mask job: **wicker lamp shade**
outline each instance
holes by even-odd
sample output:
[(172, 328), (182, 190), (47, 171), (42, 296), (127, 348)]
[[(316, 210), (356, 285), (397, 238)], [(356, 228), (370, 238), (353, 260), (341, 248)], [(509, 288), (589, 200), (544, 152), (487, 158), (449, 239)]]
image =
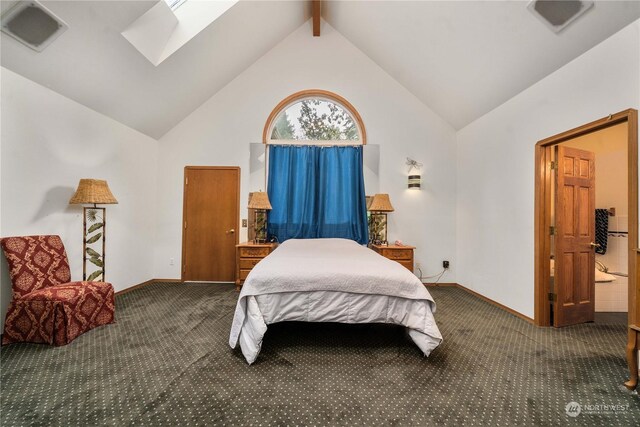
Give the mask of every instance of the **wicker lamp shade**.
[(106, 181), (105, 180), (89, 179), (81, 179), (75, 193), (70, 200), (68, 204), (117, 204), (118, 202), (111, 192)]
[(248, 205), (248, 209), (271, 210), (272, 208), (268, 196), (267, 192), (253, 192)]
[(391, 204), (388, 194), (375, 194), (368, 209), (369, 211), (374, 212), (392, 212), (395, 210)]

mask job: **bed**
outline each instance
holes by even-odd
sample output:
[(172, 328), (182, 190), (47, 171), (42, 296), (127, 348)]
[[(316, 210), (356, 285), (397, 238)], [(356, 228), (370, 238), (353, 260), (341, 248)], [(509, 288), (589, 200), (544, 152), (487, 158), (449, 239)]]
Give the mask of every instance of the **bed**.
[(434, 319), (436, 306), (434, 300), (419, 279), (404, 267), (351, 240), (341, 239), (291, 239), (286, 241), (252, 269), (243, 285), (235, 311), (229, 342), (233, 349), (239, 345), (247, 363), (252, 364), (258, 357), (267, 325), (285, 321), (357, 323), (387, 323), (405, 326), (409, 336), (426, 357), (441, 343), (442, 337)]

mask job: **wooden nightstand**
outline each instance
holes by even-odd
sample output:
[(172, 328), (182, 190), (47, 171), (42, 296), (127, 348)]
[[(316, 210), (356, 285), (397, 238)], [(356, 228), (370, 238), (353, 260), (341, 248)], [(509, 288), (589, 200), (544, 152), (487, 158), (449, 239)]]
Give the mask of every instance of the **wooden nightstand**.
[(371, 245), (371, 249), (372, 249), (381, 255), (389, 259), (396, 261), (408, 269), (413, 273), (414, 267), (414, 251), (415, 247), (411, 246), (406, 246), (390, 245), (386, 246), (380, 245)]
[(240, 290), (243, 283), (249, 273), (254, 266), (275, 249), (276, 245), (275, 243), (267, 243), (261, 244), (249, 242), (247, 242), (236, 245), (236, 290)]

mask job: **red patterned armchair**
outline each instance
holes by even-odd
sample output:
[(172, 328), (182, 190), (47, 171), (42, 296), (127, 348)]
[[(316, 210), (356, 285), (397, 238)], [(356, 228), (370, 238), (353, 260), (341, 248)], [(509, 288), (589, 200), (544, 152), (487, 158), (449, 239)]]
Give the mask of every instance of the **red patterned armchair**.
[(65, 248), (59, 236), (53, 235), (40, 236), (12, 237), (0, 239), (0, 244), (7, 259), (12, 286), (13, 296), (6, 317), (2, 341), (3, 345), (18, 342), (46, 343), (59, 346), (68, 344), (80, 335), (98, 326), (113, 323), (115, 310), (114, 290), (111, 284), (103, 282), (70, 282), (70, 271)]

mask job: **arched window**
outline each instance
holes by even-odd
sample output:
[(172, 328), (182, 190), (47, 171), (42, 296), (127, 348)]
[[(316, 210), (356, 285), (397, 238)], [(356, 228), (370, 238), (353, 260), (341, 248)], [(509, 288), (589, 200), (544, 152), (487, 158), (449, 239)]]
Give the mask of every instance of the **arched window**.
[(265, 125), (263, 133), (263, 143), (293, 144), (366, 145), (366, 133), (360, 116), (353, 106), (345, 99), (334, 93), (327, 91), (314, 89), (298, 92), (282, 100), (271, 113)]

